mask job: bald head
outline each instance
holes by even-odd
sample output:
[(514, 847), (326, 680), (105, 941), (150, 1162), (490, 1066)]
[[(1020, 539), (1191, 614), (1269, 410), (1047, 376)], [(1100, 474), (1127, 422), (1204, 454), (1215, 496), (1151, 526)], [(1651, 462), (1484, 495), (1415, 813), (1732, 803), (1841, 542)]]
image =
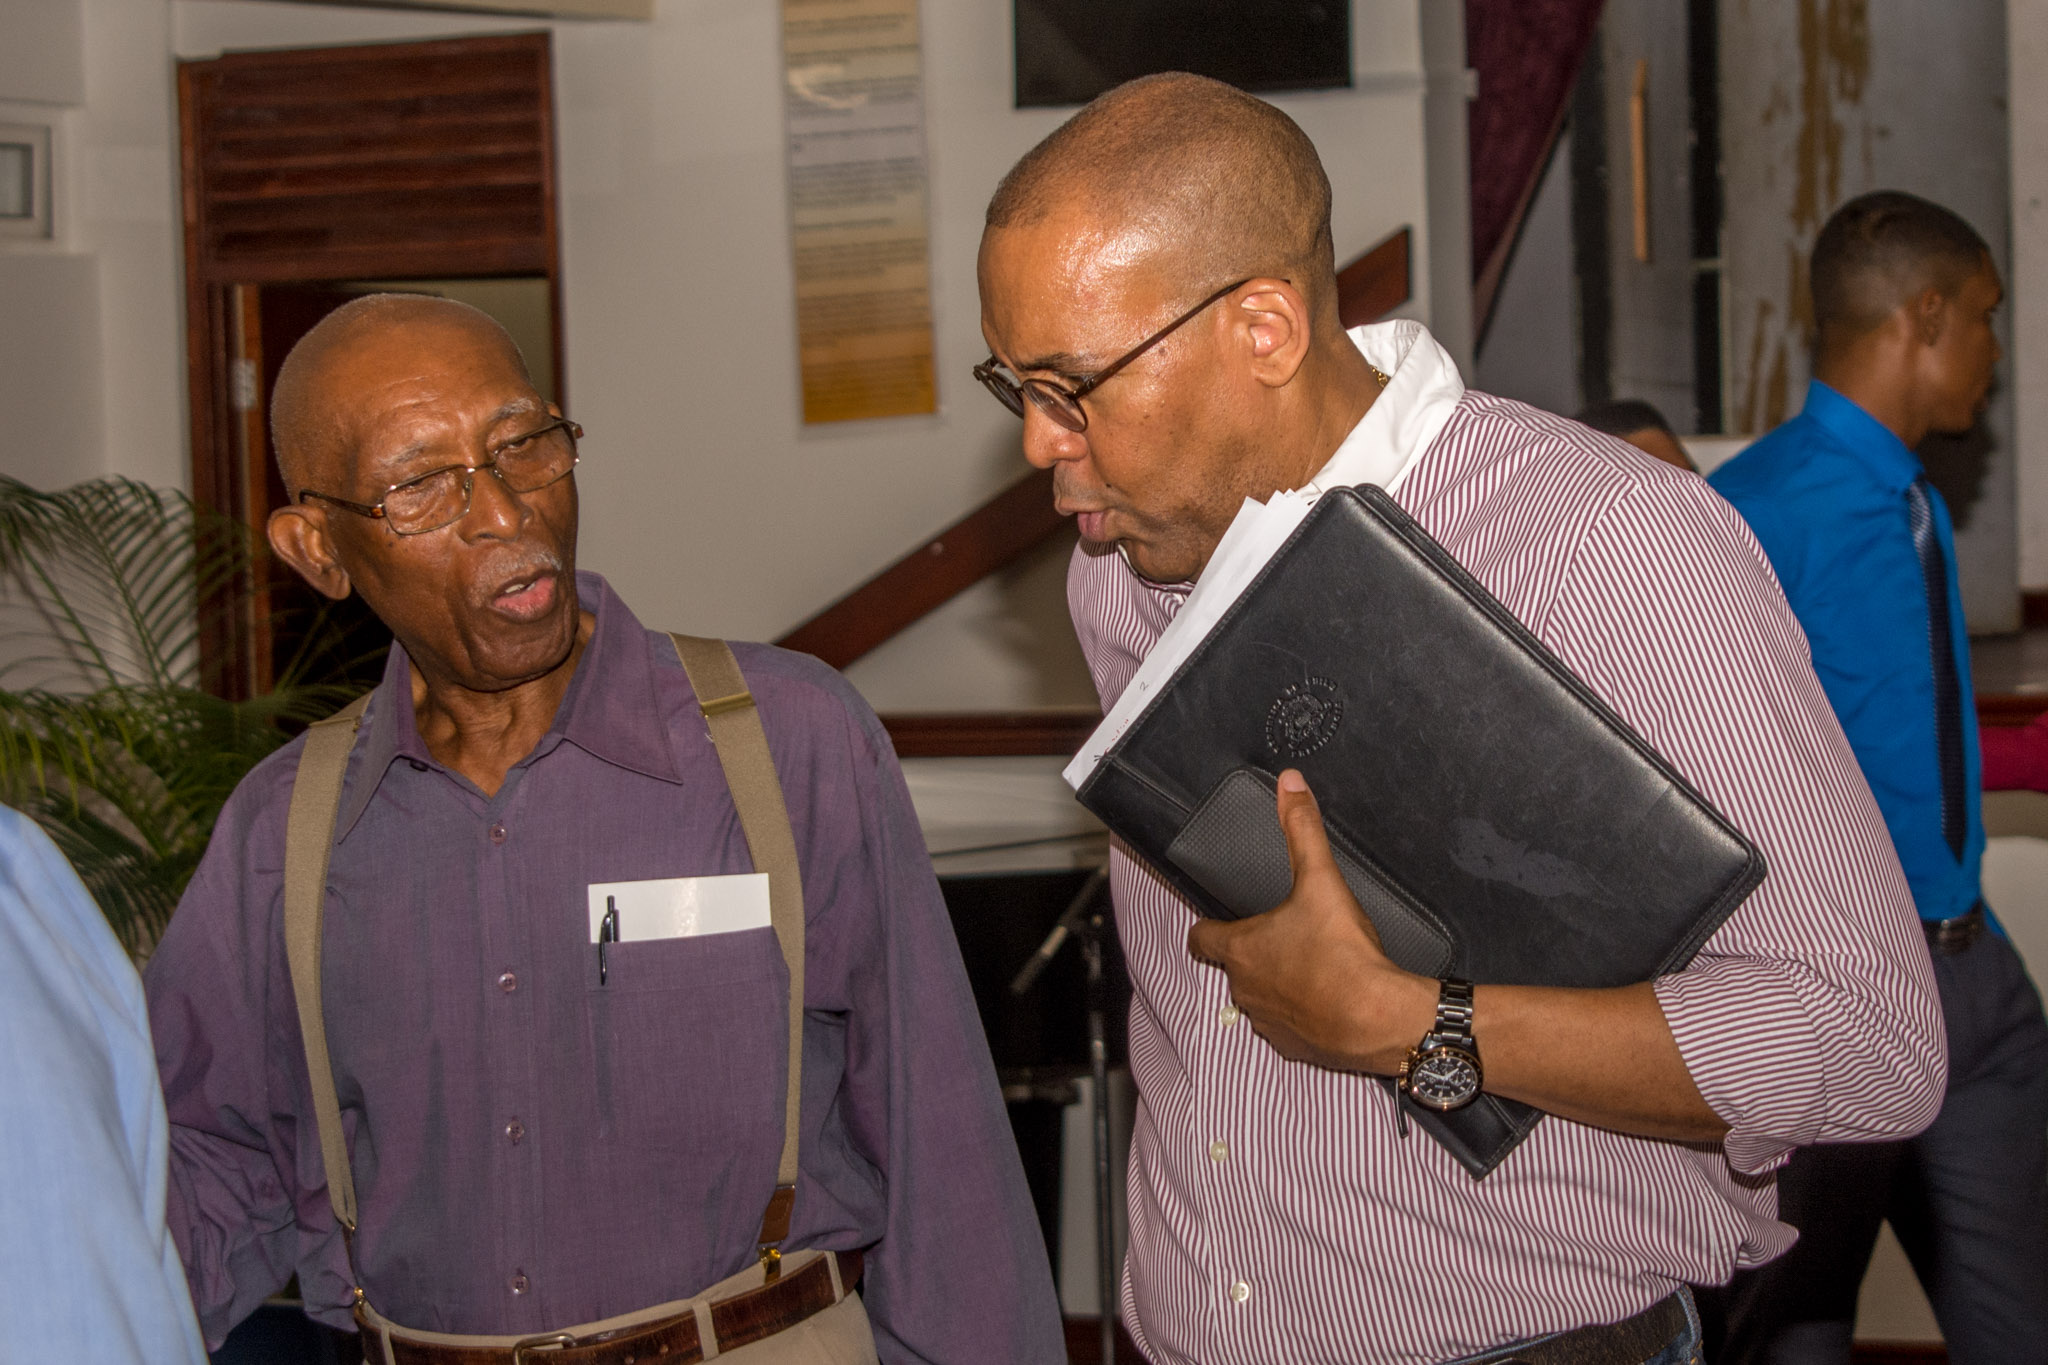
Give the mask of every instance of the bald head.
[(1335, 302), (1330, 186), (1314, 147), (1296, 124), (1276, 108), (1221, 82), (1183, 73), (1167, 73), (1128, 82), (1094, 100), (1026, 155), (1005, 177), (987, 208), (988, 228), (1027, 227), (1056, 215), (1079, 212), (1104, 235), (1130, 239), (1149, 264), (1191, 282), (1272, 275), (1291, 280), (1317, 308)]
[(977, 267), (990, 362), (976, 373), (1023, 423), (1024, 457), (1052, 473), (1056, 506), (1077, 516), (1084, 541), (1117, 546), (1135, 573), (1163, 584), (1194, 579), (1245, 501), (1303, 485), (1339, 446), (1380, 393), (1376, 373), (1342, 328), (1336, 295), (1329, 181), (1307, 136), (1279, 110), (1220, 82), (1172, 73), (1127, 83), (1094, 101), (1021, 159), (990, 201)]
[(322, 319), (291, 349), (281, 367), (271, 400), (272, 442), (285, 488), (291, 493), (318, 483), (336, 484), (338, 472), (329, 466), (346, 451), (355, 408), (367, 398), (336, 379), (349, 362), (386, 354), (395, 360), (415, 346), (431, 346), (436, 337), (460, 336), (503, 351), (521, 376), (528, 376), (524, 361), (511, 337), (495, 319), (470, 305), (429, 295), (382, 293), (357, 297)]

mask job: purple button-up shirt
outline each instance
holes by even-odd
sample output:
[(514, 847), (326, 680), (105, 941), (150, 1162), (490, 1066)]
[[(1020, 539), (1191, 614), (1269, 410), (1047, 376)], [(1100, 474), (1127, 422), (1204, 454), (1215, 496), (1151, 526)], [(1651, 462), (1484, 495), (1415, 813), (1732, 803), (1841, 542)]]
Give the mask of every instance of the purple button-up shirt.
[[(587, 884), (751, 872), (745, 839), (689, 685), (666, 636), (645, 630), (601, 578), (582, 573), (578, 593), (598, 622), (552, 728), (491, 798), (432, 758), (415, 728), (408, 659), (396, 645), (353, 752), (336, 831), (324, 930), (324, 1012), (361, 1210), (356, 1262), (369, 1302), (407, 1327), (462, 1333), (536, 1333), (684, 1297), (747, 1266), (776, 1174), (785, 1090), (787, 973), (771, 929), (612, 945), (603, 986), (587, 921)], [(783, 786), (802, 866), (807, 926), (801, 1173), (789, 1247), (868, 1248), (863, 1294), (884, 1361), (1064, 1360), (1048, 1266), (959, 954), (892, 750), (873, 715), (839, 676), (807, 656), (738, 645)], [(313, 1316), (347, 1327), (350, 1277), (327, 1193), (281, 930), (285, 814), (301, 748), (296, 741), (253, 771), (236, 792), (147, 974), (147, 995), (173, 1135), (169, 1217), (207, 1337), (214, 1343), (295, 1271)]]

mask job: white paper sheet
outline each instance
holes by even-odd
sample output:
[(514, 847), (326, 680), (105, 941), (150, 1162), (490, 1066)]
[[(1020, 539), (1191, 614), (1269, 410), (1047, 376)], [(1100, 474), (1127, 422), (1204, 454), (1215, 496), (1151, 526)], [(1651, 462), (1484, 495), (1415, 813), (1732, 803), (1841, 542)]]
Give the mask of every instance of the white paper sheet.
[(617, 905), (619, 942), (626, 943), (692, 937), (769, 927), (771, 923), (768, 874), (752, 873), (588, 884), (589, 941), (598, 943), (609, 900)]

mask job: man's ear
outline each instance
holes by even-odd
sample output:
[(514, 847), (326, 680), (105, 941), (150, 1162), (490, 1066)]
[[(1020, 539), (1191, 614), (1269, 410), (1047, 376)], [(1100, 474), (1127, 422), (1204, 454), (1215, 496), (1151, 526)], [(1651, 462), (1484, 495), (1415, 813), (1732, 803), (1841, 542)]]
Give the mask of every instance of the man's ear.
[(1938, 343), (1945, 327), (1950, 300), (1937, 288), (1930, 285), (1919, 293), (1909, 305), (1915, 339), (1923, 345), (1932, 347)]
[(1248, 339), (1255, 377), (1263, 384), (1278, 389), (1291, 381), (1307, 356), (1310, 344), (1310, 314), (1307, 301), (1290, 282), (1276, 278), (1259, 278), (1248, 283), (1236, 297), (1233, 307)]
[(266, 528), (267, 538), (274, 552), (289, 565), (317, 591), (330, 599), (340, 601), (352, 591), (349, 575), (339, 562), (329, 535), (324, 509), (295, 504), (276, 509), (270, 514)]

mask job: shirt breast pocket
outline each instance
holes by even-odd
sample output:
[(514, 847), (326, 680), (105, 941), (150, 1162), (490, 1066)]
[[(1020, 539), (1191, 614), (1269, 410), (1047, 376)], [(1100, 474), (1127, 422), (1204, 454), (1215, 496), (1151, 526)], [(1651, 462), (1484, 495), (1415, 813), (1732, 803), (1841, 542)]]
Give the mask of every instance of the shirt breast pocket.
[(761, 1147), (772, 1150), (780, 1139), (780, 1064), (786, 1055), (786, 973), (772, 928), (722, 934), (610, 944), (604, 982), (600, 985), (593, 949), (585, 998), (600, 1138), (636, 1147), (734, 1157)]
[(611, 943), (603, 946), (601, 974), (599, 949), (591, 947), (586, 975), (588, 990), (600, 996), (683, 990), (700, 990), (717, 985), (765, 979), (778, 984), (785, 974), (772, 927), (714, 934)]

